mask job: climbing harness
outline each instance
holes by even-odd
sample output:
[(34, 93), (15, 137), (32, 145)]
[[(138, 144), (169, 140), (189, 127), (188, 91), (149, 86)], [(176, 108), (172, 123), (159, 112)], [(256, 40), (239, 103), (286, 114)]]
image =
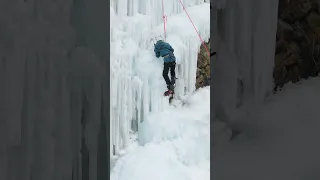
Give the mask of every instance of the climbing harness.
[[(209, 57), (211, 56), (211, 54), (208, 49), (206, 45), (200, 35), (189, 15), (183, 3), (182, 4), (182, 0), (179, 0), (181, 5), (182, 5), (183, 9), (188, 17), (196, 32), (198, 36), (201, 41), (207, 52)], [(162, 10), (163, 14), (164, 30), (164, 39), (166, 42), (166, 31), (167, 17), (164, 13), (164, 0), (162, 0)]]

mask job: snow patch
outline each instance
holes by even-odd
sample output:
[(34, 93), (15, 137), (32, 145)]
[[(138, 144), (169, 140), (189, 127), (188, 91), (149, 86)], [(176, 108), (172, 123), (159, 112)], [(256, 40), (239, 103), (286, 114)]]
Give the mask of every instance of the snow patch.
[(210, 86), (199, 90), (185, 100), (189, 105), (178, 108), (171, 108), (161, 112), (149, 114), (148, 118), (141, 124), (139, 132), (139, 143), (143, 146), (135, 146), (135, 149), (131, 151), (119, 159), (112, 170), (111, 175), (111, 180), (125, 180), (129, 179), (136, 180), (147, 180), (151, 179), (162, 180), (199, 180), (210, 180), (210, 110), (208, 106), (210, 102)]

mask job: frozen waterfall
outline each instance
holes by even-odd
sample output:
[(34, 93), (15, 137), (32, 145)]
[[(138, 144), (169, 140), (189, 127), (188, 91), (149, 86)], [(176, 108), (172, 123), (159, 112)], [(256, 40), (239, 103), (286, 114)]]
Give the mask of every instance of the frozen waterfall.
[[(113, 153), (117, 154), (127, 146), (131, 129), (138, 130), (140, 122), (144, 120), (149, 113), (162, 111), (168, 104), (168, 100), (162, 96), (167, 87), (162, 77), (162, 59), (158, 59), (154, 56), (153, 47), (154, 42), (163, 37), (162, 1), (146, 0), (111, 0), (111, 27), (110, 32), (111, 46), (110, 57), (111, 75), (110, 79), (111, 83), (110, 126), (110, 136), (111, 157)], [(167, 36), (166, 41), (170, 43), (174, 49), (174, 53), (177, 59), (176, 73), (178, 78), (176, 82), (176, 95), (181, 96), (194, 92), (195, 88), (197, 61), (197, 56), (201, 43), (199, 38), (178, 0), (164, 0), (164, 13), (167, 18)], [(209, 4), (204, 0), (182, 0), (185, 6), (203, 40), (208, 41), (210, 34), (210, 9)]]
[(211, 16), (212, 17), (211, 24), (211, 34), (212, 32), (211, 43), (212, 49), (217, 52), (217, 56), (212, 59), (212, 83), (216, 85), (212, 86), (213, 92), (212, 96), (215, 102), (214, 106), (223, 110), (227, 115), (235, 115), (237, 107), (240, 107), (249, 101), (257, 105), (262, 103), (267, 95), (271, 92), (273, 84), (272, 75), (273, 71), (275, 48), (277, 21), (278, 0), (272, 0), (268, 1), (264, 0), (237, 0), (233, 1), (223, 0), (217, 0), (212, 3)]

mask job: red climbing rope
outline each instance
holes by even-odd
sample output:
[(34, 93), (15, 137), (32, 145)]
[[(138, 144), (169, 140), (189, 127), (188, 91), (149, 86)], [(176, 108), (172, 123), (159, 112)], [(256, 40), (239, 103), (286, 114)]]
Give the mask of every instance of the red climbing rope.
[[(191, 19), (187, 11), (186, 10), (186, 9), (181, 0), (179, 0), (181, 5), (182, 5), (183, 8), (187, 15), (195, 30), (198, 36), (202, 42), (202, 43), (205, 48), (207, 52), (209, 57), (210, 57), (210, 53), (206, 45), (200, 35)], [(162, 0), (162, 9), (163, 15), (164, 31), (164, 40), (166, 40), (166, 23), (167, 19), (164, 13), (164, 0)]]
[(199, 37), (202, 42), (202, 43), (205, 48), (207, 52), (209, 57), (210, 57), (210, 53), (208, 49), (200, 35), (197, 30), (188, 13), (186, 10), (186, 9), (181, 0), (179, 0), (181, 5), (182, 5), (183, 8), (187, 15), (195, 30)]
[(164, 39), (166, 42), (166, 17), (164, 13), (164, 0), (162, 0), (162, 8), (163, 16), (164, 30)]

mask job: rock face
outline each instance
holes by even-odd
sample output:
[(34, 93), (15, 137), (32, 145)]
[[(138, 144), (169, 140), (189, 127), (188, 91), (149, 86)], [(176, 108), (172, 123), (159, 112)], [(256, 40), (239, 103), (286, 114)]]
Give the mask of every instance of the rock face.
[(69, 0), (5, 0), (0, 3), (0, 140), (0, 180), (104, 180), (108, 178), (108, 161), (109, 151), (107, 147), (109, 130), (106, 126), (108, 122), (109, 84), (108, 72), (109, 46), (109, 36), (108, 13), (109, 1)]
[(276, 91), (278, 87), (282, 87), (286, 82), (296, 82), (303, 78), (307, 78), (311, 76), (315, 76), (319, 73), (320, 53), (320, 1), (314, 0), (279, 0), (278, 26), (277, 33), (277, 38), (275, 62), (274, 74), (275, 86)]
[[(197, 89), (201, 87), (210, 85), (210, 58), (204, 46), (202, 44), (200, 47), (200, 50), (198, 54), (197, 66), (196, 83), (196, 87)], [(205, 43), (208, 49), (210, 47), (210, 43)]]

